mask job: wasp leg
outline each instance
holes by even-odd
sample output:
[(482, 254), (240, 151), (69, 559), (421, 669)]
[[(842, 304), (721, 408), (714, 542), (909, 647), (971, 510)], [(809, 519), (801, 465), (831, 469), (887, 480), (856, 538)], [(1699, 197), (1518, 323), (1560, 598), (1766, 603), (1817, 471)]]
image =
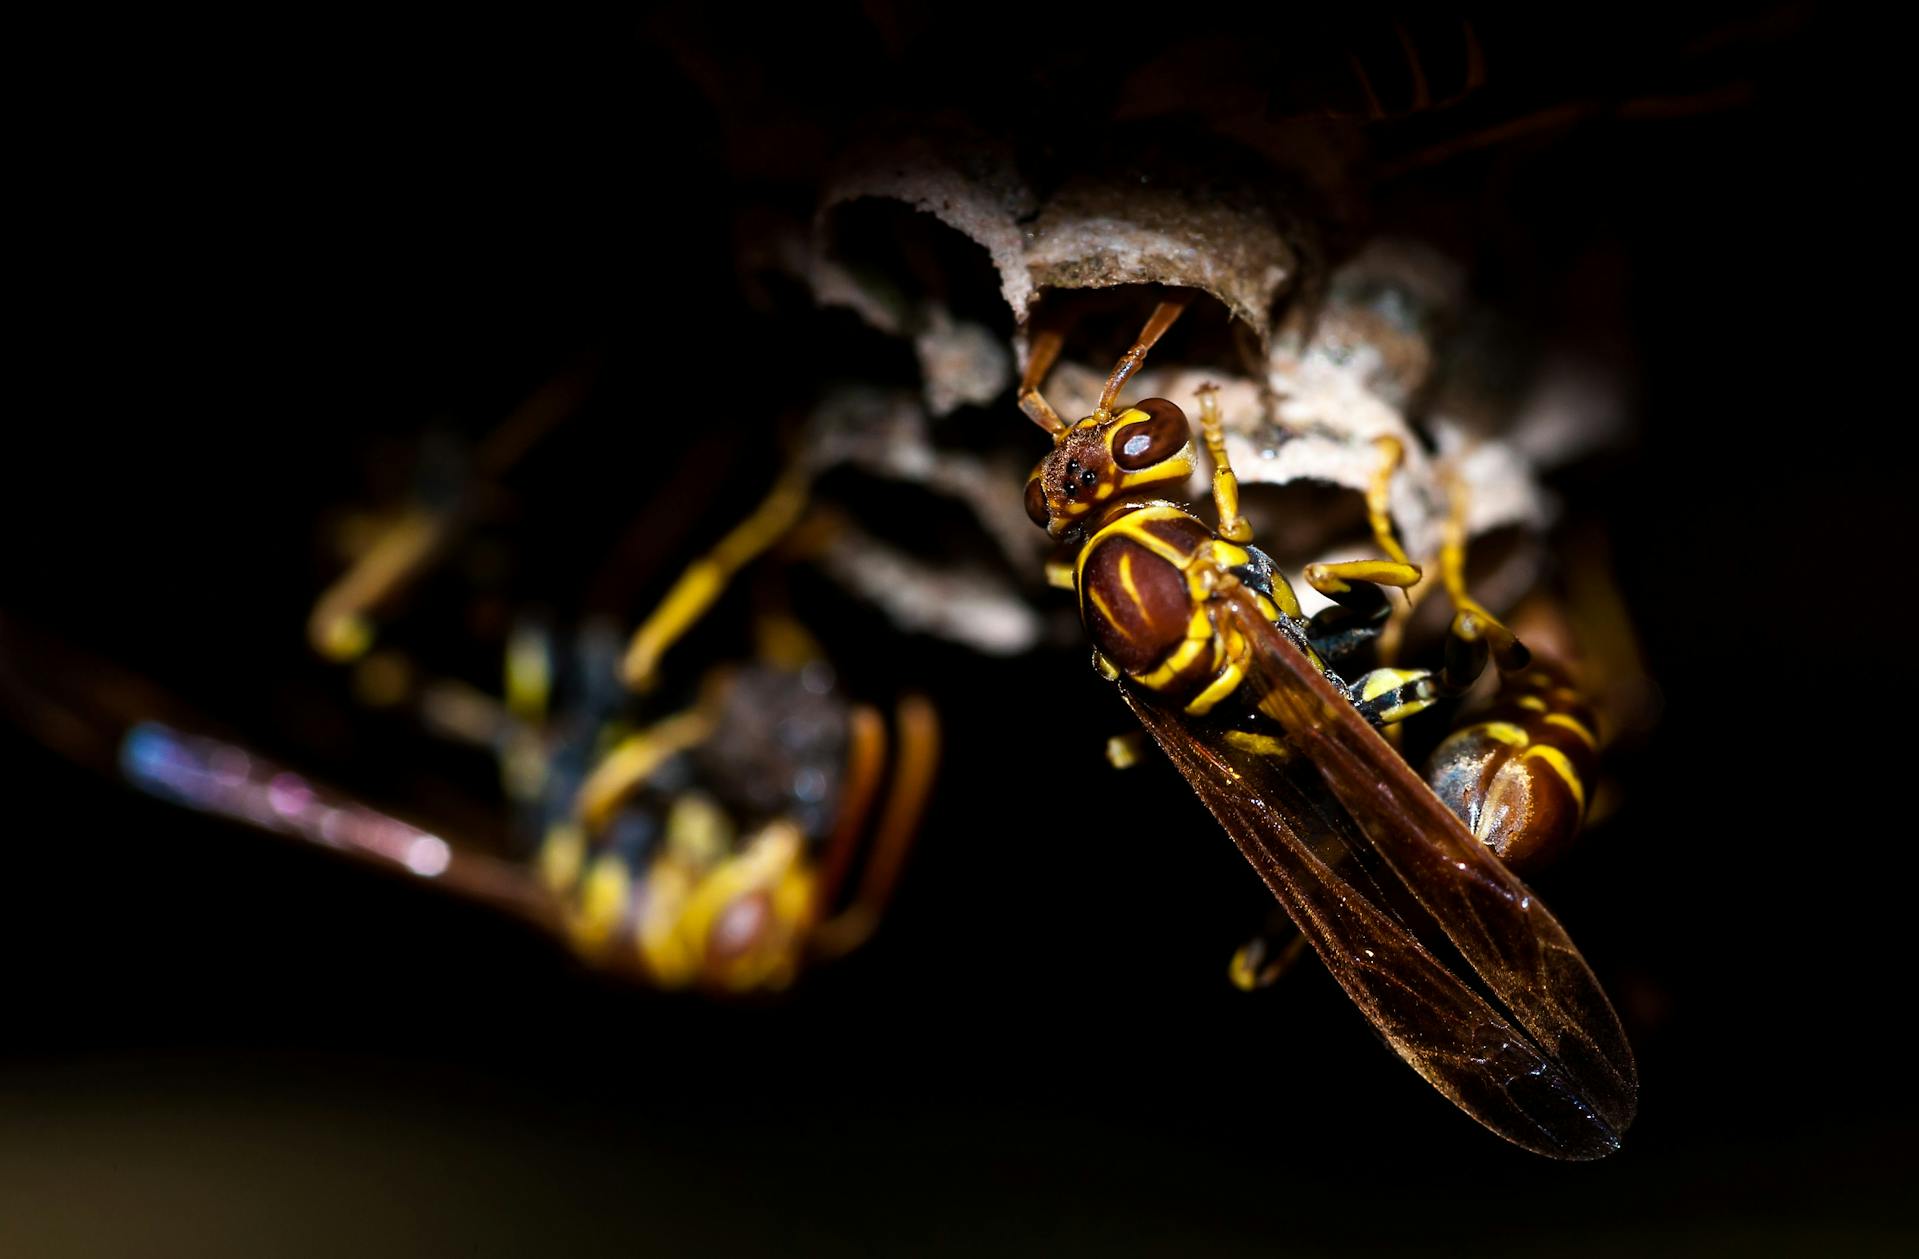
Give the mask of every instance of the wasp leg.
[(1489, 657), (1501, 673), (1513, 673), (1527, 668), (1532, 655), (1508, 627), (1467, 593), (1464, 579), (1467, 536), (1467, 494), (1463, 484), (1456, 475), (1448, 481), (1450, 508), (1443, 534), (1440, 559), (1442, 581), (1455, 610), (1446, 646), (1440, 678), (1446, 690), (1456, 693), (1466, 690), (1482, 674)]
[(814, 951), (823, 958), (842, 955), (856, 948), (872, 935), (895, 888), (906, 857), (918, 832), (920, 820), (927, 802), (939, 756), (940, 729), (937, 713), (929, 699), (911, 694), (900, 702), (896, 714), (898, 752), (889, 789), (854, 900), (843, 910), (821, 924), (813, 936)]
[(595, 765), (579, 788), (576, 798), (576, 812), (589, 829), (599, 829), (619, 805), (640, 787), (672, 756), (700, 743), (710, 736), (713, 721), (704, 713), (696, 709), (672, 716), (622, 740)]
[(1131, 769), (1138, 764), (1144, 752), (1145, 742), (1143, 731), (1135, 730), (1107, 739), (1104, 751), (1105, 757), (1111, 767), (1117, 770)]
[(376, 634), (375, 614), (431, 568), (467, 525), (473, 489), (495, 483), (545, 434), (579, 410), (589, 391), (598, 360), (587, 354), (526, 398), (485, 440), (460, 479), (468, 484), (456, 501), (443, 504), (416, 503), (388, 523), (345, 571), (318, 596), (306, 625), (310, 643), (320, 653), (339, 664), (355, 660), (370, 650)]
[(1334, 605), (1312, 616), (1306, 630), (1309, 642), (1322, 657), (1334, 662), (1350, 657), (1363, 646), (1380, 636), (1392, 612), (1386, 588), (1408, 589), (1423, 577), (1419, 566), (1389, 559), (1309, 564), (1302, 574), (1310, 587), (1334, 601)]
[(804, 460), (796, 459), (781, 475), (770, 493), (746, 519), (732, 529), (712, 550), (689, 565), (663, 599), (631, 637), (621, 674), (629, 687), (642, 692), (652, 686), (661, 657), (713, 605), (737, 571), (771, 547), (798, 524), (808, 501), (811, 473)]
[(1303, 573), (1308, 584), (1336, 604), (1316, 615), (1308, 627), (1308, 636), (1315, 650), (1330, 660), (1342, 659), (1381, 634), (1392, 608), (1383, 588), (1393, 587), (1408, 591), (1421, 580), (1423, 570), (1411, 562), (1392, 529), (1389, 504), (1390, 481), (1403, 459), (1403, 448), (1397, 439), (1385, 435), (1374, 442), (1383, 456), (1370, 481), (1366, 495), (1369, 524), (1377, 546), (1389, 559), (1309, 565)]
[(879, 788), (887, 743), (885, 723), (878, 710), (863, 704), (855, 706), (850, 714), (849, 743), (846, 772), (841, 790), (837, 815), (819, 864), (820, 873), (815, 899), (822, 908), (836, 903), (850, 869)]
[(1217, 399), (1217, 386), (1209, 383), (1199, 389), (1202, 436), (1214, 466), (1213, 492), (1219, 524), (1217, 531), (1222, 538), (1235, 543), (1246, 543), (1252, 539), (1252, 525), (1239, 513), (1239, 488), (1225, 444), (1222, 418)]
[(1235, 952), (1229, 964), (1228, 975), (1235, 987), (1248, 992), (1271, 986), (1290, 971), (1304, 953), (1306, 938), (1283, 912), (1276, 910), (1268, 919), (1264, 927)]
[(1119, 392), (1128, 378), (1134, 374), (1143, 363), (1148, 353), (1184, 312), (1189, 300), (1185, 295), (1161, 301), (1142, 330), (1137, 341), (1117, 362), (1104, 387), (1095, 414), (1102, 418), (1109, 416)]
[(452, 512), (413, 507), (391, 523), (347, 571), (323, 591), (310, 613), (307, 630), (313, 648), (336, 663), (357, 659), (371, 647), (375, 636), (374, 609), (393, 597), (429, 566), (447, 544), (458, 522)]

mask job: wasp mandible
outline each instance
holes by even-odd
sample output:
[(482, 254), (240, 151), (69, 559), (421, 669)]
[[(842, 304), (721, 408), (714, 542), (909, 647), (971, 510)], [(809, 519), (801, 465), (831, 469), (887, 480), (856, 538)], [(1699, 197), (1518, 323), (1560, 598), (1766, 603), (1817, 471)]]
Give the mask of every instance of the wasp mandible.
[[(1185, 309), (1186, 298), (1163, 301), (1108, 377), (1093, 413), (1069, 425), (1039, 392), (1062, 343), (1053, 333), (1036, 337), (1019, 390), (1019, 405), (1055, 442), (1025, 485), (1027, 514), (1073, 552), (1072, 582), (1100, 672), (1118, 684), (1127, 703), (1223, 825), (1345, 991), (1397, 1053), (1441, 1093), (1498, 1135), (1539, 1154), (1577, 1160), (1613, 1152), (1636, 1109), (1637, 1075), (1623, 1029), (1591, 970), (1552, 914), (1423, 782), (1378, 730), (1466, 686), (1492, 653), (1508, 668), (1524, 667), (1524, 648), (1476, 605), (1460, 606), (1441, 670), (1377, 670), (1348, 683), (1326, 661), (1336, 633), (1383, 614), (1387, 589), (1411, 587), (1422, 574), (1404, 555), (1310, 568), (1305, 577), (1335, 605), (1308, 622), (1288, 581), (1250, 542), (1213, 392), (1200, 392), (1202, 434), (1212, 460), (1216, 529), (1166, 494), (1190, 478), (1198, 456), (1184, 411), (1163, 397), (1119, 406), (1120, 390)], [(1433, 951), (1441, 934), (1493, 1000)]]

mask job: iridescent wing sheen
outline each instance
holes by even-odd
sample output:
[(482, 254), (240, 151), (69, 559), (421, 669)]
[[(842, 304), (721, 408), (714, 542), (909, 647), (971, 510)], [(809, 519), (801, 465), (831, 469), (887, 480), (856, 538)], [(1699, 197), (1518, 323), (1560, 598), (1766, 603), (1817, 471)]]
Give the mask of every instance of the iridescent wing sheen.
[(520, 864), (421, 829), (283, 767), (234, 742), (205, 733), (208, 724), (154, 684), (105, 661), (66, 646), (43, 631), (0, 616), (0, 721), (9, 717), (56, 752), (99, 773), (115, 777), (152, 796), (334, 851), (530, 920), (550, 930), (560, 930), (557, 904)]
[[(1615, 1151), (1636, 1107), (1637, 1076), (1623, 1030), (1589, 967), (1544, 905), (1463, 827), (1397, 753), (1290, 641), (1251, 607), (1227, 597), (1218, 603), (1224, 628), (1244, 635), (1252, 650), (1245, 695), (1285, 731), (1286, 754), (1251, 750), (1223, 727), (1188, 719), (1127, 690), (1128, 703), (1236, 842), (1347, 993), (1397, 1053), (1439, 1091), (1491, 1130), (1529, 1150), (1552, 1157), (1589, 1160)], [(1386, 895), (1399, 884), (1442, 931), (1503, 1012), (1434, 954)]]

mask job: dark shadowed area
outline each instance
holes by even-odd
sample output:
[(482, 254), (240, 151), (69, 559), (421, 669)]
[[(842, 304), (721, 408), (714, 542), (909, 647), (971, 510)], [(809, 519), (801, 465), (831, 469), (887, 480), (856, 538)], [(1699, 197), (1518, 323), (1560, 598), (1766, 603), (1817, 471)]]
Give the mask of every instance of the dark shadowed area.
[[(1502, 109), (1563, 112), (1385, 187), (1342, 232), (1423, 231), (1473, 261), (1476, 290), (1520, 318), (1603, 306), (1636, 365), (1635, 438), (1555, 480), (1572, 513), (1602, 526), (1664, 705), (1657, 729), (1617, 759), (1614, 813), (1538, 884), (1613, 995), (1639, 1056), (1642, 1107), (1621, 1153), (1596, 1165), (1560, 1166), (1502, 1146), (1400, 1066), (1315, 966), (1257, 997), (1232, 990), (1223, 971), (1265, 893), (1178, 776), (1161, 761), (1115, 776), (1100, 750), (1131, 718), (1076, 644), (1005, 661), (902, 633), (834, 587), (797, 577), (794, 597), (857, 687), (932, 694), (948, 727), (936, 798), (893, 911), (870, 946), (769, 1002), (721, 1005), (600, 979), (529, 928), (340, 860), (132, 794), (0, 724), (7, 899), (0, 921), (0, 1251), (7, 1254), (1056, 1253), (1910, 1253), (1919, 1111), (1887, 1012), (1907, 998), (1905, 740), (1898, 720), (1908, 622), (1881, 594), (1899, 554), (1896, 357), (1875, 341), (1881, 175), (1859, 69), (1874, 32), (1785, 9), (1695, 21), (1600, 18), (1581, 31), (1484, 18), (1489, 46), (1522, 67)], [(834, 152), (870, 118), (960, 113), (1050, 161), (1104, 135), (1114, 40), (1096, 21), (1080, 27), (864, 6), (749, 20), (675, 10), (617, 21), (366, 21), (82, 34), (33, 134), (32, 337), (7, 449), (2, 610), (172, 689), (263, 750), (386, 805), (450, 822), (482, 812), (484, 769), (356, 713), (301, 631), (328, 564), (320, 528), (432, 421), (473, 436), (583, 349), (607, 363), (588, 412), (519, 470), (504, 584), (514, 599), (569, 608), (647, 503), (678, 502), (635, 551), (629, 617), (770, 482), (774, 425), (835, 379), (893, 379), (911, 368), (897, 344), (739, 277), (766, 210), (804, 223)], [(1269, 15), (1237, 35), (1248, 49), (1337, 45), (1342, 29)], [(1043, 450), (1008, 398), (942, 420), (941, 441), (983, 447), (968, 425), (999, 426)], [(430, 645), (450, 669), (490, 678), (492, 658), (448, 628)], [(1400, 153), (1428, 152), (1461, 128), (1415, 119), (1394, 132)], [(1208, 83), (1222, 100), (1273, 65), (1248, 51)]]

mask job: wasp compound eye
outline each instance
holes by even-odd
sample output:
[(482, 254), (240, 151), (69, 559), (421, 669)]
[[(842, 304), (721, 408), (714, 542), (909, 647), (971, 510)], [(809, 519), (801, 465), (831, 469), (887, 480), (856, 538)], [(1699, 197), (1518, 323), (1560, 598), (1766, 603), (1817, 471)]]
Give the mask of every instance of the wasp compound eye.
[(1026, 513), (1035, 524), (1044, 527), (1049, 524), (1050, 514), (1041, 480), (1037, 473), (1027, 482), (1024, 499)]
[(1115, 433), (1112, 444), (1113, 456), (1120, 467), (1128, 471), (1138, 471), (1170, 459), (1190, 442), (1190, 429), (1184, 413), (1175, 403), (1163, 398), (1150, 398), (1133, 405), (1127, 414), (1142, 413), (1146, 418), (1120, 427)]

